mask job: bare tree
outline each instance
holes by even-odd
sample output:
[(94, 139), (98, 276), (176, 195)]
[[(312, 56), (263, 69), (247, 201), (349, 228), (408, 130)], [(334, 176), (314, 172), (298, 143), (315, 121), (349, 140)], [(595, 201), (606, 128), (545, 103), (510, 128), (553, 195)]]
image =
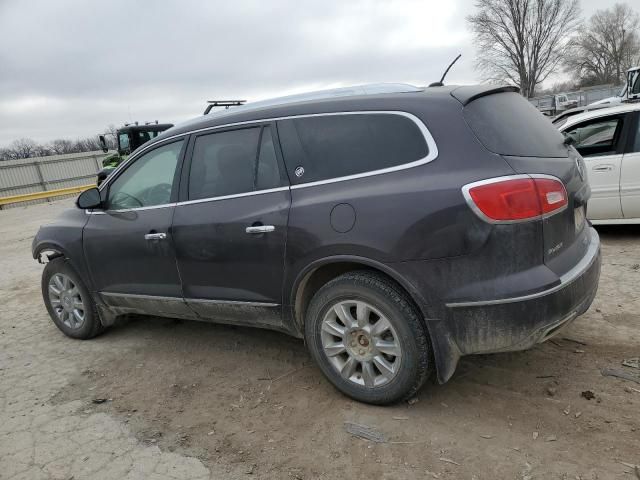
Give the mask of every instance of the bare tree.
[(53, 154), (62, 154), (75, 153), (73, 141), (66, 139), (56, 139), (50, 143), (50, 148)]
[[(98, 151), (102, 149), (97, 135), (88, 138), (78, 139), (74, 141), (67, 139), (57, 139), (45, 144), (39, 144), (33, 140), (28, 138), (22, 138), (14, 141), (7, 148), (0, 148), (0, 161), (51, 155), (77, 153), (91, 151)], [(113, 125), (109, 125), (105, 130), (105, 134), (109, 148), (114, 149), (117, 145), (117, 130)]]
[(114, 124), (110, 124), (105, 130), (104, 135), (107, 146), (110, 150), (117, 149), (117, 129)]
[(627, 70), (640, 62), (640, 17), (628, 4), (617, 4), (610, 9), (597, 11), (590, 19), (588, 23), (580, 28), (577, 35), (571, 44), (570, 53), (565, 63), (566, 70), (581, 79), (581, 85), (589, 85), (624, 82), (624, 75)]
[(9, 148), (13, 152), (14, 158), (30, 158), (36, 155), (38, 148), (38, 144), (31, 139), (27, 138), (21, 138), (13, 141)]
[(579, 7), (578, 0), (476, 0), (475, 6), (478, 12), (466, 18), (473, 32), (478, 50), (477, 65), (490, 81), (507, 81), (517, 86), (523, 96), (530, 97), (534, 95), (535, 88), (554, 72), (563, 59), (565, 46), (579, 25)]

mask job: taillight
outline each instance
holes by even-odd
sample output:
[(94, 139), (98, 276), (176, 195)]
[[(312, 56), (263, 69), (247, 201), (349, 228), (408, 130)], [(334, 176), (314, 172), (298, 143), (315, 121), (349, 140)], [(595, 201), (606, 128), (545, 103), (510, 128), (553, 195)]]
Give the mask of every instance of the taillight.
[(463, 193), (467, 201), (474, 211), (482, 218), (490, 222), (513, 222), (531, 220), (550, 215), (565, 208), (568, 203), (567, 193), (563, 183), (557, 178), (548, 176), (522, 175), (507, 177), (500, 177), (472, 183), (463, 187)]

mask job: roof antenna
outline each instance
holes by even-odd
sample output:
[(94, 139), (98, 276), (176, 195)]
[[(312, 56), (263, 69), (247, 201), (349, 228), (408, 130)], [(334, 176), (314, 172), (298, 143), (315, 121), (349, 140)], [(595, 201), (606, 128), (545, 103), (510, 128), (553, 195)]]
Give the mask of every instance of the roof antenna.
[(443, 82), (447, 74), (451, 68), (458, 60), (461, 56), (461, 54), (459, 54), (450, 64), (445, 71), (442, 76), (439, 82), (434, 82), (429, 85), (429, 87), (435, 87), (444, 86)]

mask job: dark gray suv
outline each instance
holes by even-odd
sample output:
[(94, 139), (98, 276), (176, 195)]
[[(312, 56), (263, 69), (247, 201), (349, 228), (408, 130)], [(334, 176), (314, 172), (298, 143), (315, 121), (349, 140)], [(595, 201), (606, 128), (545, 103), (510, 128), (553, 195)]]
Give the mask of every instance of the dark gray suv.
[(451, 378), (461, 355), (525, 349), (545, 340), (588, 309), (596, 292), (600, 270), (600, 238), (584, 218), (590, 192), (582, 159), (553, 126), (511, 87), (478, 86), (417, 88), (404, 85), (362, 87), (246, 105), (171, 128), (135, 152), (99, 189), (86, 190), (77, 200), (78, 208), (65, 212), (55, 223), (41, 227), (33, 243), (33, 256), (47, 263), (41, 280), (44, 302), (54, 323), (69, 337), (89, 339), (113, 323), (118, 315), (133, 313), (271, 328), (304, 339), (323, 373), (340, 391), (363, 402), (385, 404), (412, 396), (433, 372), (441, 383)]

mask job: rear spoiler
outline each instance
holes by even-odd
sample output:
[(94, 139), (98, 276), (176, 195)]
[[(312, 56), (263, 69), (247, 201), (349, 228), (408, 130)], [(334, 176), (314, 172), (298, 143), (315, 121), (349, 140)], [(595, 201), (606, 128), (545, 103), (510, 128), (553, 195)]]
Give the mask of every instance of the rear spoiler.
[(500, 86), (490, 85), (475, 85), (471, 86), (464, 86), (456, 88), (451, 91), (451, 95), (456, 99), (464, 106), (479, 98), (489, 95), (506, 92), (519, 92), (518, 88), (514, 86), (504, 85)]

